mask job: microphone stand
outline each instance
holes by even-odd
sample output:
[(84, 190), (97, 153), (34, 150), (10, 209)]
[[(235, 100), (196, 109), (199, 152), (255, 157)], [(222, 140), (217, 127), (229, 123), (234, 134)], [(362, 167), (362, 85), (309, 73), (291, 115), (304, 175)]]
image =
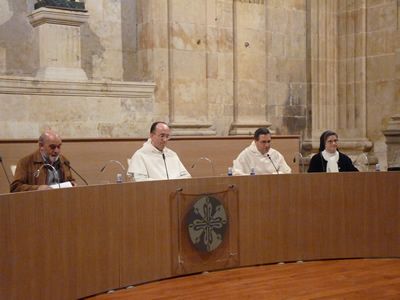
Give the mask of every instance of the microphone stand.
[(164, 153), (162, 151), (162, 156), (164, 161), (164, 165), (166, 170), (167, 180), (169, 180), (169, 176), (167, 167), (166, 162), (166, 158)]
[(88, 182), (71, 166), (69, 161), (64, 161), (64, 164), (78, 176), (87, 186), (88, 184)]
[(214, 162), (210, 161), (212, 160), (206, 157), (202, 157), (198, 158), (192, 165), (191, 168), (193, 169), (197, 164), (200, 160), (205, 160), (211, 165), (212, 171), (212, 175), (215, 176), (215, 171), (213, 163)]
[[(303, 173), (304, 173), (304, 158), (301, 153), (302, 152), (296, 152), (295, 156), (293, 160), (294, 164), (295, 163), (298, 161), (300, 164), (301, 168), (300, 172)], [(297, 158), (298, 156), (298, 160)]]
[(274, 163), (272, 159), (268, 153), (267, 156), (271, 162), (277, 173), (278, 175), (279, 173), (279, 172)]
[(116, 160), (109, 160), (100, 170), (101, 174), (103, 172), (110, 162), (111, 163), (115, 163), (119, 165), (123, 171), (124, 172), (125, 180), (126, 183), (126, 175), (125, 168), (120, 161)]
[(52, 171), (53, 175), (57, 182), (59, 188), (61, 188), (60, 183), (59, 175), (56, 169), (51, 164), (45, 163), (39, 167), (34, 173), (34, 177), (39, 177), (40, 172), (43, 167), (50, 167), (51, 171)]
[(3, 162), (1, 155), (0, 158), (0, 163), (1, 165), (7, 180), (9, 184), (10, 186), (11, 184), (11, 183), (5, 168)]

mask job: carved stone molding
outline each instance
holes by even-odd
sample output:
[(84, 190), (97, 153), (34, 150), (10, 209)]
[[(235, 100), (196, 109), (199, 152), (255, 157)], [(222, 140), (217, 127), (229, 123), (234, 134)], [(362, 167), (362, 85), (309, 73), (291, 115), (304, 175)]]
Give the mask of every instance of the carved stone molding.
[(256, 4), (260, 4), (264, 5), (265, 4), (265, 0), (235, 0), (235, 1), (243, 3)]
[(60, 10), (52, 8), (41, 8), (34, 10), (29, 16), (28, 14), (28, 19), (32, 26), (35, 27), (39, 26), (42, 24), (52, 24), (74, 26), (78, 26), (78, 27), (87, 22), (89, 15), (87, 12), (78, 11), (74, 11)]
[(91, 81), (74, 82), (64, 81), (50, 81), (38, 80), (34, 78), (18, 77), (0, 77), (0, 94), (19, 95), (36, 95), (61, 96), (101, 97), (122, 98), (154, 98), (155, 83), (137, 82)]

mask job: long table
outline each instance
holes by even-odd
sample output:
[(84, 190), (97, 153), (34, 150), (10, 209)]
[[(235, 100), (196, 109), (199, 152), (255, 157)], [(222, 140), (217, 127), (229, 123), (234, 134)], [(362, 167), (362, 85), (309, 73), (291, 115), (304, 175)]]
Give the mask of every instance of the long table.
[[(134, 152), (142, 146), (146, 139), (140, 138), (109, 138), (81, 139), (63, 139), (62, 152), (71, 162), (71, 166), (79, 172), (89, 184), (102, 184), (115, 182), (117, 173), (125, 173), (116, 162), (107, 163), (111, 160), (118, 161), (126, 168), (127, 164), (127, 159), (131, 157)], [(177, 152), (182, 162), (193, 177), (215, 176), (226, 175), (228, 167), (232, 166), (233, 161), (243, 149), (249, 145), (253, 140), (252, 136), (206, 137), (185, 137), (173, 137), (168, 144), (170, 148)], [(10, 165), (16, 165), (19, 159), (38, 149), (37, 140), (0, 140), (0, 153), (7, 173), (11, 181), (13, 180), (10, 170)], [(300, 148), (300, 136), (294, 135), (273, 136), (272, 147), (280, 151), (285, 158), (293, 173), (298, 173), (299, 169), (298, 153)], [(2, 170), (0, 170), (0, 194), (9, 192), (9, 185)], [(74, 175), (79, 184), (84, 184), (78, 177)]]
[[(75, 299), (118, 288), (195, 272), (288, 261), (367, 257), (400, 257), (400, 173), (381, 172), (367, 173), (265, 175), (229, 177), (225, 176), (176, 180), (87, 186), (65, 189), (0, 195), (0, 295), (5, 299)], [(210, 196), (220, 199), (227, 212), (228, 226), (221, 246), (211, 253), (200, 252), (188, 242), (186, 218), (187, 208), (201, 197)]]

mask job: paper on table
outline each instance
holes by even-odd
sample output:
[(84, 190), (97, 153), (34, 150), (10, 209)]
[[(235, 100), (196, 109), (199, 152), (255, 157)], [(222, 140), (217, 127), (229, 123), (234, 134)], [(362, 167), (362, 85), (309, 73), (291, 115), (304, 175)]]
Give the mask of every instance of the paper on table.
[(67, 182), (63, 182), (59, 184), (54, 184), (50, 185), (50, 188), (56, 189), (61, 188), (66, 188), (73, 187), (70, 181), (65, 181)]

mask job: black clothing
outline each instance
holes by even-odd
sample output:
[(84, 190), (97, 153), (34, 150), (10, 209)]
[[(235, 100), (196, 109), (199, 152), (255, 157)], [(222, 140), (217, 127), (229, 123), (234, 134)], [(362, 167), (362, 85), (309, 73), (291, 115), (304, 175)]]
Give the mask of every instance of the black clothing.
[[(315, 154), (311, 159), (309, 167), (308, 172), (326, 172), (327, 165), (327, 161), (323, 158), (321, 151), (320, 153)], [(339, 172), (358, 172), (358, 169), (354, 167), (354, 166), (350, 158), (346, 155), (340, 152), (339, 151), (339, 155), (338, 166)]]

